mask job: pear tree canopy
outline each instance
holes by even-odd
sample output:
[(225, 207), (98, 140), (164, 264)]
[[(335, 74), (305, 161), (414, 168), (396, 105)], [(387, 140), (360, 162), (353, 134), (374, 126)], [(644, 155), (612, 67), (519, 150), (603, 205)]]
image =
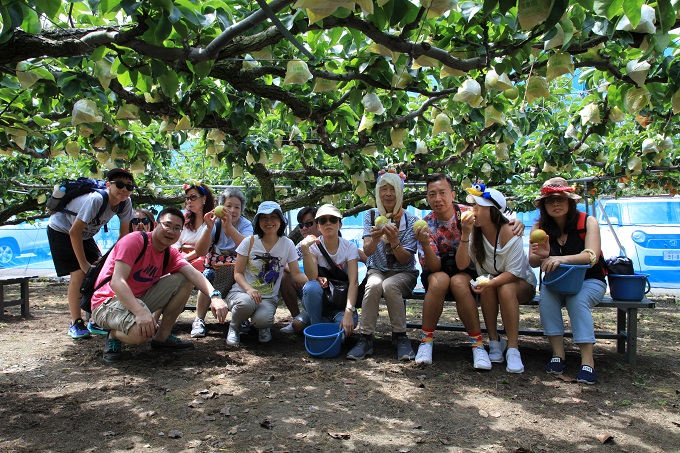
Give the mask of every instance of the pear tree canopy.
[(430, 172), (448, 172), (461, 188), (477, 180), (502, 187), (519, 208), (530, 201), (538, 183), (556, 174), (571, 178), (596, 178), (588, 187), (596, 194), (631, 187), (677, 193), (680, 158), (680, 0), (269, 0), (68, 0), (4, 0), (0, 1), (0, 222), (45, 216), (44, 201), (54, 183), (82, 175), (100, 177), (107, 168), (126, 166), (135, 173), (139, 188), (133, 197), (137, 204), (171, 204), (179, 202), (179, 185), (196, 178), (210, 185), (244, 185), (249, 202), (276, 198), (285, 209), (331, 201), (350, 214), (372, 206), (375, 177), (379, 169), (392, 168), (408, 175), (407, 204), (423, 202), (423, 182)]

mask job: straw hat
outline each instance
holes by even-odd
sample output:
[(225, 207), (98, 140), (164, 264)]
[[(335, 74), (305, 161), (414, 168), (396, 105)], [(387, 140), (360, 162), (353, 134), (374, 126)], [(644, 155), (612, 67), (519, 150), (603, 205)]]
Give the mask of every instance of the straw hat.
[(574, 193), (575, 188), (569, 185), (565, 178), (559, 177), (554, 177), (544, 182), (540, 192), (541, 194), (535, 199), (533, 203), (536, 208), (540, 207), (543, 199), (555, 194), (563, 195), (576, 201), (580, 201), (582, 197)]

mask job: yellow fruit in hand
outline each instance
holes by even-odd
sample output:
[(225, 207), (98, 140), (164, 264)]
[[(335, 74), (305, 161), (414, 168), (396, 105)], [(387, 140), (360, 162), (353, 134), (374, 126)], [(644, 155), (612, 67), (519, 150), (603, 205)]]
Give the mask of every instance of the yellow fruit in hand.
[(375, 227), (379, 229), (381, 229), (390, 221), (384, 216), (378, 216), (375, 220)]
[(224, 214), (224, 206), (220, 205), (221, 206), (217, 206), (214, 210), (214, 215), (221, 218)]
[(532, 231), (530, 235), (530, 238), (531, 242), (541, 244), (545, 242), (547, 236), (545, 231), (541, 229), (537, 229), (533, 231)]
[(491, 279), (487, 276), (479, 276), (476, 280), (477, 286), (480, 287), (489, 284), (490, 280)]
[(464, 211), (461, 216), (461, 220), (466, 220), (469, 218), (474, 216), (474, 213), (471, 211)]
[(418, 220), (413, 224), (414, 231), (422, 227), (427, 227), (427, 223), (426, 221), (421, 219), (422, 220)]

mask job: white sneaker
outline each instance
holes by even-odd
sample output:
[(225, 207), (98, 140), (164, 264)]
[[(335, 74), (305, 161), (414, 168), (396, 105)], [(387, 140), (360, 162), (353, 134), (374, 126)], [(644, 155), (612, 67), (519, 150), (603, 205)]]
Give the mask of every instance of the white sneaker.
[(433, 342), (429, 342), (425, 343), (420, 343), (417, 354), (415, 359), (415, 363), (428, 365), (432, 364), (432, 358)]
[(204, 320), (196, 317), (192, 324), (191, 337), (194, 338), (202, 338), (206, 336), (206, 331), (205, 324)]
[(512, 373), (524, 373), (524, 368), (519, 350), (516, 348), (508, 348), (506, 354), (506, 358), (507, 364), (506, 371)]
[(507, 346), (507, 341), (501, 337), (500, 340), (489, 340), (489, 358), (492, 363), (504, 363), (504, 352)]
[(271, 328), (262, 328), (264, 329), (259, 329), (258, 334), (258, 338), (260, 343), (266, 343), (272, 340)]
[(240, 332), (236, 330), (237, 329), (230, 324), (226, 341), (227, 345), (232, 346), (238, 346), (240, 343)]
[(492, 370), (492, 365), (489, 356), (485, 349), (482, 347), (472, 347), (473, 357), (473, 368), (480, 370)]
[(295, 331), (293, 327), (293, 321), (291, 321), (288, 325), (280, 329), (280, 332), (283, 333), (287, 334), (291, 334), (295, 333)]

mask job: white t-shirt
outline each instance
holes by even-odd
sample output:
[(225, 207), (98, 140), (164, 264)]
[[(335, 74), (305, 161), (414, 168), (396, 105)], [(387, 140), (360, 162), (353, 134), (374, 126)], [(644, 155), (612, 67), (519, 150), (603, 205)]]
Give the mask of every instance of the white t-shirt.
[(207, 224), (204, 222), (197, 230), (191, 231), (188, 227), (184, 226), (179, 239), (179, 240), (172, 246), (181, 251), (183, 246), (187, 246), (194, 250), (196, 244), (207, 227)]
[[(248, 255), (251, 237), (246, 237), (236, 249), (237, 255), (249, 256), (244, 275), (247, 282), (254, 288), (259, 291), (262, 297), (278, 297), (280, 285), (285, 265), (297, 260), (297, 254), (294, 243), (287, 237), (280, 237), (277, 242), (268, 253), (260, 238), (255, 234), (252, 249)], [(230, 292), (245, 292), (236, 282)]]
[(50, 216), (48, 226), (54, 230), (63, 233), (68, 234), (75, 220), (79, 219), (86, 223), (82, 236), (83, 240), (89, 239), (95, 236), (104, 225), (117, 214), (122, 225), (130, 221), (134, 215), (132, 208), (132, 202), (129, 198), (123, 202), (119, 212), (114, 212), (109, 204), (107, 206), (97, 222), (96, 216), (103, 203), (103, 198), (101, 194), (97, 192), (91, 192), (91, 193), (77, 197), (67, 203), (65, 209), (78, 214), (76, 216), (63, 212), (58, 212)]
[[(523, 248), (522, 238), (514, 235), (511, 240), (506, 243), (504, 247), (497, 246), (494, 269), (494, 246), (483, 236), (483, 243), (485, 251), (485, 261), (481, 264), (475, 263), (476, 272), (480, 275), (485, 275), (489, 274), (493, 277), (497, 276), (504, 272), (509, 272), (515, 276), (526, 281), (530, 284), (535, 287), (537, 283), (535, 276)], [(474, 261), (474, 254), (471, 241), (468, 245), (468, 250), (471, 260)]]
[[(359, 261), (359, 255), (357, 245), (341, 237), (339, 239), (338, 249), (334, 255), (330, 253), (325, 246), (323, 235), (319, 239), (326, 249), (334, 263), (343, 269), (347, 274), (348, 270), (347, 262), (354, 259)], [(321, 252), (317, 244), (314, 244), (309, 247), (309, 251), (316, 256), (318, 265), (327, 269), (331, 268), (326, 259)]]

